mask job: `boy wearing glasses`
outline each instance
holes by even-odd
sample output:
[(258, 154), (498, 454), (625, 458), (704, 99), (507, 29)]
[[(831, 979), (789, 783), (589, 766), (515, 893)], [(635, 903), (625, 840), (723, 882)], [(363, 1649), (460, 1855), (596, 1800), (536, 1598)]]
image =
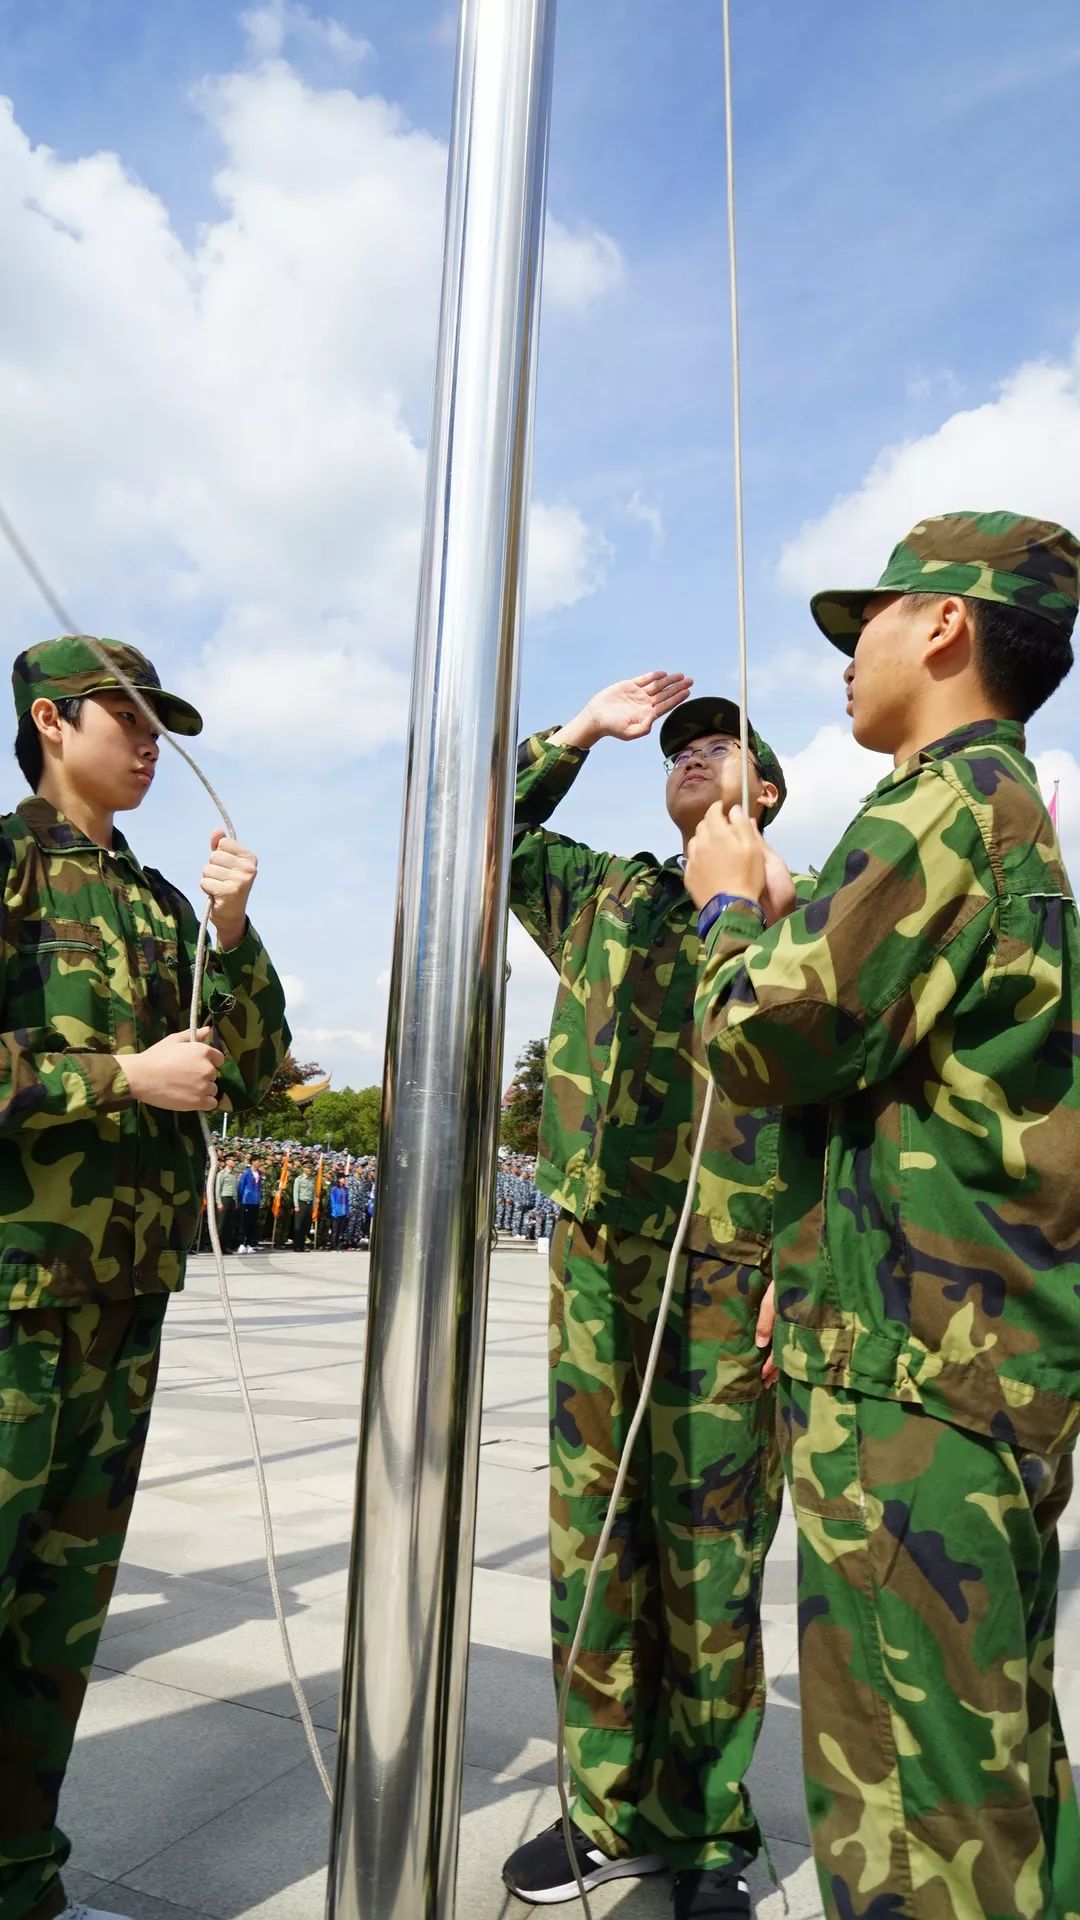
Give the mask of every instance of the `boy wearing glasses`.
[[(709, 807), (742, 800), (738, 708), (729, 700), (689, 697), (687, 677), (654, 672), (602, 690), (568, 726), (527, 739), (519, 754), (511, 906), (561, 976), (548, 1053), (536, 1186), (563, 1210), (551, 1243), (551, 1517), (552, 1607), (556, 1678), (561, 1678), (628, 1425), (634, 1412), (702, 1111), (708, 1075), (692, 1012), (701, 954), (695, 911), (684, 884), (685, 849)], [(777, 1524), (779, 1494), (772, 1400), (755, 1334), (766, 1299), (776, 1130), (768, 1115), (722, 1108), (714, 1109), (654, 1393), (570, 1698), (568, 1737), (576, 1860), (587, 1890), (615, 1877), (673, 1869), (676, 1920), (744, 1920), (752, 1911), (742, 1872), (761, 1842), (744, 1784), (764, 1706), (759, 1604), (764, 1557)], [(598, 741), (643, 739), (658, 721), (666, 772), (665, 803), (683, 850), (662, 862), (649, 853), (621, 859), (545, 830), (545, 824)], [(548, 1904), (577, 1894), (560, 1827), (537, 1836), (508, 1859), (503, 1876), (519, 1898)], [(777, 813), (786, 793), (782, 771), (768, 744), (751, 729), (750, 804), (763, 826)], [(785, 868), (782, 887), (769, 911), (787, 911), (795, 897)]]

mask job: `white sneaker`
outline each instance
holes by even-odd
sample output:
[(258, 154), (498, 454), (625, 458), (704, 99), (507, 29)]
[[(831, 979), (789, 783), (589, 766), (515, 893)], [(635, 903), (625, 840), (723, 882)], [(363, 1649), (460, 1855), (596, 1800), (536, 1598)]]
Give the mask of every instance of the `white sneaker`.
[(107, 1913), (103, 1910), (87, 1908), (82, 1902), (69, 1901), (58, 1920), (123, 1920), (123, 1916)]
[(247, 1254), (249, 1250), (246, 1245), (240, 1245), (237, 1250), (238, 1255), (243, 1255)]

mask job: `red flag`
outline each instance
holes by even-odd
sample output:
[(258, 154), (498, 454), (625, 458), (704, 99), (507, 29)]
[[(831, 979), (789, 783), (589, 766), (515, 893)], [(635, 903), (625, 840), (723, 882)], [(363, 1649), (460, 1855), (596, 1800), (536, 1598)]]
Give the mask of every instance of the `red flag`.
[(1059, 781), (1055, 779), (1053, 795), (1049, 804), (1049, 816), (1056, 831), (1059, 826)]

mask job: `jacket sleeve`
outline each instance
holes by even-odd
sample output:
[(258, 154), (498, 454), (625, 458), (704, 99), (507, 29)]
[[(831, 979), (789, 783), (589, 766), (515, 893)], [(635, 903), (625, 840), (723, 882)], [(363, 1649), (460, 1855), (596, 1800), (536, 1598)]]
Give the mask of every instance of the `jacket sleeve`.
[(557, 967), (566, 935), (580, 908), (600, 890), (614, 857), (546, 830), (544, 825), (577, 776), (587, 756), (584, 749), (552, 745), (548, 732), (531, 736), (519, 747), (510, 879), (510, 905), (520, 923)]
[(281, 982), (250, 920), (242, 940), (230, 950), (210, 950), (202, 989), (205, 1010), (226, 1059), (218, 1075), (224, 1109), (231, 1112), (256, 1107), (264, 1097), (291, 1041)]
[[(63, 1048), (35, 1048), (26, 1029), (10, 1029), (0, 1012), (0, 1135), (16, 1133), (129, 1107), (135, 1103), (118, 1057), (104, 1052)], [(17, 963), (16, 939), (8, 906), (8, 883), (12, 868), (10, 842), (3, 839), (0, 843), (0, 1008), (7, 1009), (6, 984), (10, 968)]]
[(997, 888), (988, 852), (971, 806), (944, 766), (937, 764), (875, 794), (827, 861), (812, 898), (763, 934), (755, 917), (735, 906), (724, 911), (707, 934), (695, 1010), (714, 1080), (729, 1102), (750, 1108), (823, 1102), (886, 1079), (949, 1007), (996, 924)]

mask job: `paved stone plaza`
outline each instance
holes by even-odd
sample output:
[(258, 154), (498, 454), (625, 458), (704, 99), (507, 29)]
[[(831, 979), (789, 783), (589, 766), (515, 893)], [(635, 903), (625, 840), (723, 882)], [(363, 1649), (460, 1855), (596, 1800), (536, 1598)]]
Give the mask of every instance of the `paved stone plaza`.
[[(294, 1712), (267, 1587), (258, 1504), (211, 1261), (193, 1260), (188, 1289), (169, 1309), (161, 1384), (125, 1565), (105, 1633), (61, 1813), (75, 1846), (67, 1883), (72, 1895), (138, 1920), (231, 1919), (322, 1920), (329, 1811)], [(524, 1920), (530, 1910), (504, 1893), (499, 1868), (509, 1850), (555, 1817), (552, 1683), (548, 1661), (546, 1556), (545, 1263), (530, 1249), (507, 1247), (493, 1258), (457, 1920)], [(231, 1285), (269, 1473), (283, 1583), (296, 1658), (329, 1756), (334, 1744), (351, 1514), (367, 1256), (277, 1254), (230, 1260)], [(792, 1920), (822, 1913), (807, 1849), (799, 1761), (793, 1529), (785, 1514), (770, 1561), (765, 1615), (770, 1707), (751, 1780)], [(1065, 1539), (1060, 1698), (1075, 1752), (1080, 1756), (1080, 1643), (1076, 1634), (1080, 1536), (1074, 1522)], [(654, 1920), (670, 1914), (670, 1887), (662, 1877), (619, 1884), (592, 1897), (595, 1914)], [(779, 1920), (785, 1906), (761, 1867), (753, 1879), (761, 1920)]]

